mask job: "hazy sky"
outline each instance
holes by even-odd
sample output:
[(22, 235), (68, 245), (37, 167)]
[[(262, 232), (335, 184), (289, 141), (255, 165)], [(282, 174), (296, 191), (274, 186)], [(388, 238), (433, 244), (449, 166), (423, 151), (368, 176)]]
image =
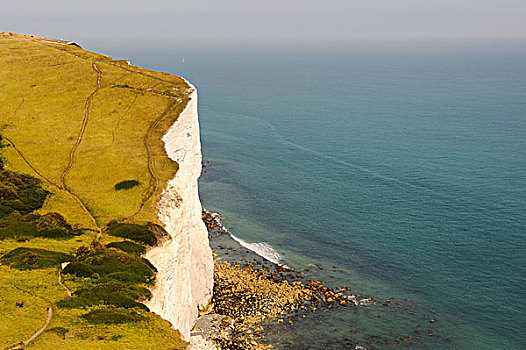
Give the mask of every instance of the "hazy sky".
[(280, 42), (294, 41), (303, 42), (344, 41), (376, 39), (526, 38), (526, 0), (307, 0), (90, 0), (82, 1), (70, 0), (5, 0), (0, 6), (0, 30), (19, 32), (80, 41), (87, 40), (91, 41), (109, 37), (116, 39), (142, 39), (176, 40), (185, 39), (220, 42), (226, 40)]

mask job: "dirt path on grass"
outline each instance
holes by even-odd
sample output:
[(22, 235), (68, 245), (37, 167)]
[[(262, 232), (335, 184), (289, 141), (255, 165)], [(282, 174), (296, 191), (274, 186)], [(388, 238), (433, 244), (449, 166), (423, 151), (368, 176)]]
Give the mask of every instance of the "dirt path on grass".
[(170, 104), (170, 105), (150, 126), (143, 138), (143, 143), (146, 149), (147, 153), (147, 161), (148, 171), (150, 175), (150, 182), (146, 194), (143, 198), (139, 207), (135, 213), (128, 217), (125, 221), (128, 221), (134, 218), (143, 208), (146, 203), (153, 195), (158, 189), (160, 180), (155, 171), (155, 165), (154, 163), (152, 147), (150, 143), (150, 138), (152, 134), (161, 121), (180, 103), (176, 100)]
[[(12, 140), (2, 135), (3, 139), (7, 141), (19, 155), (22, 159), (39, 177), (43, 179), (50, 184), (58, 188), (62, 188), (58, 184), (52, 181), (35, 168), (34, 166), (16, 146)], [(79, 204), (88, 215), (90, 218), (94, 226), (100, 231), (100, 229), (94, 217), (93, 216), (81, 200), (77, 196), (67, 189), (64, 189), (67, 193), (73, 197)], [(100, 238), (100, 235), (96, 236)]]
[[(28, 166), (40, 177), (50, 184), (58, 188), (62, 188), (60, 186), (46, 177), (33, 166), (32, 164), (10, 139), (2, 135), (2, 136), (13, 148), (19, 155)], [(93, 216), (81, 200), (74, 194), (67, 189), (64, 189), (67, 193), (73, 197), (79, 204), (88, 215), (90, 218), (93, 224), (97, 229), (100, 233), (100, 229), (94, 217)], [(97, 237), (101, 237), (98, 234)]]
[(61, 176), (61, 188), (70, 194), (79, 204), (86, 212), (92, 220), (93, 224), (98, 230), (97, 237), (97, 241), (101, 235), (101, 229), (98, 224), (95, 218), (88, 209), (85, 204), (81, 201), (79, 197), (74, 194), (68, 187), (66, 183), (66, 177), (73, 165), (75, 160), (75, 154), (77, 149), (81, 143), (83, 139), (84, 134), (86, 130), (89, 119), (89, 114), (92, 101), (95, 96), (101, 88), (102, 73), (101, 69), (100, 71), (94, 61), (92, 65), (93, 70), (97, 73), (97, 85), (95, 90), (86, 98), (84, 106), (84, 116), (79, 134), (78, 133), (77, 139), (73, 147), (70, 152), (68, 165)]
[(5, 348), (6, 350), (9, 349), (22, 349), (30, 343), (43, 332), (45, 331), (51, 321), (53, 314), (53, 308), (49, 305), (48, 310), (47, 317), (44, 325), (33, 334), (30, 338), (12, 346)]
[(47, 315), (44, 325), (40, 328), (29, 338), (25, 340), (10, 346), (4, 348), (5, 350), (16, 349), (22, 349), (30, 343), (43, 332), (46, 330), (51, 321), (53, 314), (53, 310), (52, 305), (50, 301), (42, 297), (30, 292), (23, 289), (15, 285), (11, 285), (15, 288), (23, 293), (25, 293), (40, 299), (44, 301), (48, 304)]
[[(150, 182), (145, 194), (137, 210), (124, 221), (128, 221), (134, 218), (144, 207), (158, 189), (160, 180), (155, 171), (152, 148), (150, 141), (151, 135), (159, 124), (168, 114), (174, 110), (181, 101), (179, 98), (176, 98), (168, 107), (150, 126), (143, 138), (143, 143), (147, 152), (147, 166), (150, 177)], [(174, 82), (170, 80), (161, 78), (140, 70), (132, 66), (128, 66), (120, 64), (112, 60), (108, 60), (103, 63), (111, 65), (131, 74), (136, 74), (144, 76), (154, 80), (158, 81), (158, 84), (165, 83), (174, 86)], [(38, 38), (30, 40), (67, 54), (86, 59), (81, 53), (68, 51), (63, 42), (63, 47), (43, 40)], [(74, 153), (81, 141), (81, 136), (84, 132), (85, 126), (83, 122), (83, 127), (70, 157), (70, 162), (63, 175), (61, 180), (63, 188), (67, 190), (65, 182), (65, 177), (74, 163), (73, 159)], [(100, 88), (100, 75), (98, 75), (98, 87), (86, 101), (85, 112), (85, 121), (87, 124), (88, 112), (86, 108), (95, 94)], [(143, 91), (171, 98), (177, 97), (165, 92), (153, 90), (154, 86)], [(93, 66), (98, 73), (100, 72), (97, 68), (94, 61)], [(117, 78), (113, 83), (118, 82)]]
[(72, 293), (70, 289), (63, 283), (63, 281), (61, 271), (62, 269), (59, 265), (58, 272), (58, 284), (65, 290), (69, 297), (72, 297)]
[(38, 176), (42, 178), (49, 183), (58, 187), (60, 187), (58, 185), (54, 183), (38, 171), (29, 161), (24, 155), (16, 146), (13, 142), (13, 141), (3, 135), (2, 134), (2, 138), (6, 140), (13, 148), (19, 155), (23, 160)]
[[(97, 72), (97, 88), (86, 98), (84, 108), (84, 116), (80, 132), (74, 145), (70, 153), (68, 166), (66, 168), (61, 177), (61, 186), (52, 182), (40, 173), (16, 147), (12, 141), (4, 137), (12, 146), (31, 169), (42, 178), (51, 184), (61, 188), (72, 196), (86, 212), (88, 214), (98, 231), (96, 238), (98, 240), (102, 234), (102, 230), (97, 223), (97, 221), (84, 204), (77, 196), (68, 189), (65, 180), (67, 175), (74, 163), (75, 152), (82, 141), (87, 125), (89, 118), (89, 110), (94, 97), (101, 87), (102, 71), (99, 70), (93, 61), (92, 68)], [(48, 302), (49, 304), (47, 316), (44, 325), (40, 328), (28, 339), (18, 343), (5, 349), (22, 349), (30, 343), (43, 332), (44, 332), (50, 323), (53, 316), (53, 310), (52, 305)], [(68, 287), (62, 282), (62, 277), (60, 268), (59, 266), (58, 275), (58, 284), (65, 290), (70, 298), (72, 294)]]
[(84, 106), (84, 117), (82, 123), (81, 128), (76, 141), (70, 153), (69, 158), (69, 162), (66, 168), (61, 176), (61, 184), (63, 189), (67, 191), (66, 178), (68, 173), (72, 167), (74, 163), (75, 157), (75, 153), (78, 147), (82, 141), (89, 119), (89, 111), (92, 101), (94, 97), (100, 89), (101, 85), (102, 71), (99, 70), (94, 62), (92, 62), (92, 68), (96, 71), (97, 75), (97, 86), (95, 90), (86, 98)]

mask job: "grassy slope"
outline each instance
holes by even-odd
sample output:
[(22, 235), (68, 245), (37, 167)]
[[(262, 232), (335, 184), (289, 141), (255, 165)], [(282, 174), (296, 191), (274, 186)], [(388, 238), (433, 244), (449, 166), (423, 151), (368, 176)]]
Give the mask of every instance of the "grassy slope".
[[(129, 219), (134, 222), (156, 222), (155, 207), (164, 183), (174, 175), (178, 166), (167, 158), (161, 138), (188, 101), (187, 84), (179, 77), (131, 66), (125, 62), (113, 60), (105, 56), (85, 51), (76, 46), (45, 42), (42, 38), (6, 33), (0, 33), (0, 134), (12, 145), (2, 148), (7, 169), (41, 178), (46, 189), (53, 193), (40, 211), (61, 213), (72, 225), (96, 230), (112, 219)], [(95, 349), (125, 348), (130, 349), (181, 348), (185, 345), (178, 340), (178, 333), (172, 330), (167, 322), (150, 313), (146, 313), (147, 321), (117, 325), (91, 325), (79, 317), (83, 310), (54, 308), (54, 313), (50, 326), (27, 348), (50, 349)], [(68, 296), (59, 283), (56, 269), (21, 271), (0, 265), (0, 348), (5, 347), (28, 338), (44, 323), (48, 306)], [(25, 242), (10, 240), (0, 241), (0, 255), (18, 247), (42, 248), (72, 254), (81, 246), (87, 246), (96, 236), (96, 231), (75, 238), (62, 241), (38, 238)], [(72, 165), (65, 177), (66, 191), (61, 179), (70, 162), (70, 153), (76, 142), (86, 116), (87, 122), (82, 139), (75, 152)], [(128, 190), (115, 191), (114, 185), (124, 180), (138, 180), (140, 185)], [(66, 277), (65, 283), (72, 291), (83, 284), (82, 279)], [(100, 239), (103, 244), (121, 239), (104, 235)], [(66, 336), (50, 331), (57, 327), (68, 328)], [(97, 69), (102, 73), (99, 90), (97, 90)], [(88, 96), (96, 91), (93, 98), (85, 107)], [(24, 308), (15, 307), (15, 302), (24, 302)], [(144, 142), (148, 143), (149, 153)]]

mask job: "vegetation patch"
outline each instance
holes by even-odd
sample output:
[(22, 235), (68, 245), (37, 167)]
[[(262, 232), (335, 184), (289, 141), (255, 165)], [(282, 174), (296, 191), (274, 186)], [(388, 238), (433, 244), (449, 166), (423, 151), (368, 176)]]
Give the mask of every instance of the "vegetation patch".
[(140, 182), (136, 180), (126, 180), (118, 183), (114, 186), (115, 190), (125, 190), (130, 189), (140, 184)]
[(57, 334), (57, 335), (63, 339), (65, 339), (66, 334), (68, 333), (69, 329), (62, 327), (52, 327), (54, 328), (47, 329), (46, 332), (49, 332)]
[(22, 270), (40, 269), (58, 266), (60, 263), (73, 260), (73, 256), (63, 253), (34, 248), (17, 248), (0, 257), (0, 262), (5, 265)]
[(0, 240), (10, 238), (25, 241), (32, 237), (37, 237), (59, 239), (68, 239), (82, 234), (82, 231), (73, 229), (71, 225), (59, 213), (48, 213), (43, 215), (37, 214), (33, 214), (21, 215), (18, 211), (14, 211), (6, 217), (0, 219)]
[(134, 87), (132, 87), (127, 84), (114, 84), (113, 87), (118, 88), (126, 88), (131, 89)]
[(121, 250), (129, 254), (140, 256), (146, 252), (146, 247), (143, 245), (129, 241), (123, 241), (119, 242), (113, 242), (106, 245), (107, 248), (112, 248)]
[(141, 321), (145, 319), (145, 317), (135, 311), (123, 309), (96, 309), (98, 310), (93, 310), (81, 316), (91, 323), (98, 324), (118, 324), (136, 322)]
[(125, 238), (144, 244), (151, 246), (157, 245), (160, 241), (162, 239), (168, 236), (167, 232), (159, 225), (151, 223), (144, 225), (125, 223), (118, 223), (113, 221), (109, 223), (105, 233), (110, 235)]
[(73, 298), (64, 299), (58, 302), (57, 306), (64, 308), (80, 308), (101, 305), (111, 306), (123, 308), (132, 308), (136, 307), (148, 310), (148, 308), (137, 300), (143, 301), (151, 299), (151, 292), (145, 288), (136, 286), (132, 286), (117, 282), (109, 282), (107, 283), (80, 289), (73, 293)]
[(51, 193), (43, 189), (40, 179), (30, 176), (3, 169), (3, 159), (0, 163), (0, 240), (10, 238), (25, 241), (32, 237), (39, 237), (59, 239), (67, 239), (82, 232), (73, 229), (63, 216), (57, 213), (48, 213), (43, 215), (32, 213), (36, 210), (41, 208), (46, 198)]
[(43, 189), (41, 185), (41, 180), (31, 176), (17, 173), (3, 169), (3, 163), (1, 163), (2, 167), (0, 171), (0, 218), (3, 218), (16, 211), (22, 214), (28, 214), (42, 207), (47, 196), (47, 195), (51, 193)]
[(153, 283), (156, 271), (155, 267), (146, 259), (121, 251), (105, 248), (101, 246), (94, 250), (89, 250), (86, 248), (80, 249), (77, 253), (77, 258), (65, 267), (63, 274), (69, 274), (81, 277), (111, 279), (135, 284), (142, 283)]

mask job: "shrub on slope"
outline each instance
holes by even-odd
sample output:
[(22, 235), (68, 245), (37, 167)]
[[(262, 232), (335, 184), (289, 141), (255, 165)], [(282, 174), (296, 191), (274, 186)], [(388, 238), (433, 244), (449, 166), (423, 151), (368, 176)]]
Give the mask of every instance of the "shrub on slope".
[(134, 311), (129, 310), (117, 309), (96, 309), (98, 310), (93, 310), (83, 316), (88, 322), (96, 324), (117, 324), (135, 322), (140, 321), (145, 319), (145, 317)]
[(49, 192), (43, 189), (40, 180), (31, 176), (17, 173), (3, 169), (0, 172), (0, 218), (4, 218), (13, 212), (17, 211), (22, 214), (28, 214), (37, 209), (41, 208)]
[(112, 248), (119, 249), (129, 254), (140, 256), (146, 252), (146, 247), (143, 245), (139, 244), (129, 241), (123, 241), (121, 242), (113, 242), (106, 245), (107, 248)]
[(61, 300), (57, 305), (63, 308), (80, 308), (101, 305), (111, 306), (125, 308), (129, 308), (138, 307), (147, 310), (149, 309), (138, 301), (150, 300), (151, 296), (151, 292), (145, 288), (136, 286), (132, 286), (117, 282), (109, 282), (107, 283), (79, 289), (73, 293), (73, 298)]
[(34, 248), (17, 248), (0, 257), (0, 262), (5, 265), (22, 270), (40, 269), (58, 266), (60, 263), (73, 260), (73, 256), (63, 253)]
[(130, 283), (153, 283), (156, 271), (155, 267), (146, 259), (117, 250), (104, 248), (103, 247), (94, 251), (90, 250), (85, 254), (79, 256), (73, 261), (63, 270), (64, 274), (71, 274), (79, 277), (100, 278), (117, 280)]
[(125, 190), (130, 189), (140, 184), (140, 182), (136, 180), (126, 180), (118, 183), (114, 185), (115, 190)]
[(0, 240), (10, 238), (22, 240), (26, 240), (32, 237), (37, 237), (59, 239), (69, 239), (81, 233), (82, 231), (74, 230), (68, 222), (58, 213), (48, 213), (43, 215), (33, 214), (21, 215), (18, 211), (14, 211), (4, 218), (0, 218)]
[(110, 222), (106, 229), (106, 233), (110, 235), (129, 239), (146, 245), (153, 246), (157, 245), (161, 239), (166, 237), (169, 235), (167, 233), (161, 226), (151, 223), (144, 225), (125, 223)]

